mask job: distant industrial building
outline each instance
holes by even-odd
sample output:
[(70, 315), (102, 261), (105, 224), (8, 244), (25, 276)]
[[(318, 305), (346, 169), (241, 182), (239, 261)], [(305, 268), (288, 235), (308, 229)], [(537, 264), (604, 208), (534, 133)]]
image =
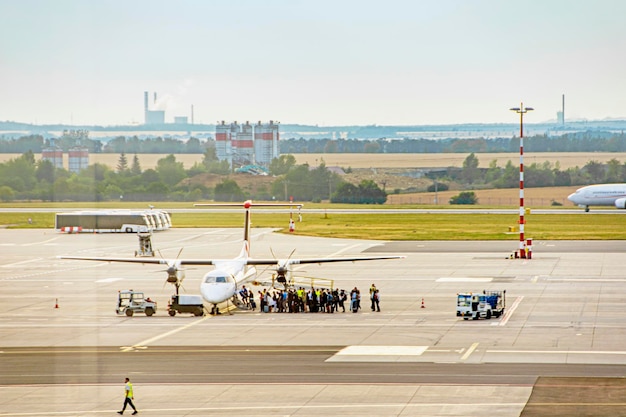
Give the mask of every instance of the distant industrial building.
[(87, 168), (89, 164), (89, 152), (87, 148), (83, 147), (74, 147), (68, 151), (68, 155), (69, 171), (72, 172), (77, 173), (83, 169)]
[(151, 109), (151, 107), (155, 107), (157, 102), (157, 92), (154, 93), (152, 106), (150, 106), (149, 101), (149, 92), (145, 91), (144, 94), (144, 101), (145, 123), (146, 125), (161, 124), (165, 124), (165, 111), (161, 110)]
[(259, 121), (257, 125), (252, 125), (248, 122), (240, 126), (236, 121), (230, 124), (220, 121), (216, 127), (215, 140), (216, 138), (216, 155), (219, 160), (227, 160), (231, 167), (249, 164), (256, 164), (267, 167), (273, 159), (279, 157), (279, 150), (278, 146), (279, 136), (279, 124), (272, 121), (264, 125)]
[[(68, 151), (68, 160), (69, 164), (68, 169), (70, 172), (77, 173), (83, 169), (87, 168), (89, 164), (89, 149), (81, 145), (83, 141), (88, 138), (89, 132), (86, 130), (63, 130), (63, 137), (73, 138), (76, 142), (76, 145)], [(64, 168), (63, 150), (59, 147), (55, 145), (55, 140), (50, 138), (50, 145), (46, 148), (42, 149), (42, 160), (49, 160), (55, 168)]]
[[(70, 172), (77, 173), (83, 169), (87, 168), (89, 164), (89, 152), (87, 148), (79, 147), (74, 147), (68, 151), (68, 169)], [(63, 151), (60, 147), (50, 147), (42, 149), (42, 160), (49, 160), (55, 168), (64, 168), (63, 158)]]
[(56, 168), (64, 168), (63, 163), (63, 151), (62, 149), (51, 144), (51, 146), (46, 148), (42, 149), (42, 160), (50, 161), (52, 165)]
[(563, 93), (562, 98), (562, 107), (561, 111), (558, 111), (557, 114), (557, 123), (561, 125), (564, 125), (565, 123), (565, 96)]

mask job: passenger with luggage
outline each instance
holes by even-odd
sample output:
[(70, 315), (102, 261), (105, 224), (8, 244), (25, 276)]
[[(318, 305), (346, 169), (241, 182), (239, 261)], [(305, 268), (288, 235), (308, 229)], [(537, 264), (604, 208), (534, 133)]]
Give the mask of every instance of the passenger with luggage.
[(249, 291), (249, 295), (248, 295), (250, 306), (252, 311), (255, 311), (256, 307), (256, 303), (254, 300), (254, 296), (253, 291)]
[(372, 295), (372, 311), (375, 311), (380, 312), (379, 299), (380, 301), (379, 291), (377, 288)]
[(346, 294), (344, 289), (342, 289), (339, 294), (339, 305), (342, 309), (342, 312), (345, 312), (345, 301), (347, 301), (347, 294)]
[(351, 291), (351, 309), (353, 313), (356, 313), (360, 307), (360, 293), (357, 287), (353, 287), (355, 288)]

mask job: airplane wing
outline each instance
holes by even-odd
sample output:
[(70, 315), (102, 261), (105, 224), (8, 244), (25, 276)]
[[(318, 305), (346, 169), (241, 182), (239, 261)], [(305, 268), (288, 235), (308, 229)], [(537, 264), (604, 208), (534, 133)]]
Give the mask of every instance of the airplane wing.
[[(338, 262), (351, 262), (371, 260), (400, 259), (405, 258), (405, 256), (391, 255), (385, 255), (381, 256), (359, 256), (353, 257), (319, 258), (287, 259), (273, 259), (275, 258), (259, 259), (249, 258), (245, 260), (242, 258), (243, 263), (249, 265), (280, 265), (284, 266), (298, 264), (316, 264)], [(58, 256), (59, 259), (83, 260), (94, 261), (130, 263), (172, 265), (170, 264), (185, 265), (214, 265), (222, 262), (235, 261), (238, 259), (180, 259), (134, 258), (91, 257), (73, 256)]]
[(406, 256), (394, 255), (385, 255), (381, 256), (357, 256), (353, 257), (319, 258), (285, 259), (260, 259), (248, 258), (246, 263), (249, 265), (282, 265), (284, 266), (298, 264), (317, 264), (339, 262), (351, 262), (373, 260), (398, 259), (406, 258)]
[(83, 260), (93, 261), (110, 262), (132, 263), (147, 264), (156, 264), (169, 265), (173, 264), (182, 265), (213, 265), (221, 260), (195, 259), (178, 259), (134, 258), (122, 258), (100, 257), (63, 256), (59, 256), (58, 259)]

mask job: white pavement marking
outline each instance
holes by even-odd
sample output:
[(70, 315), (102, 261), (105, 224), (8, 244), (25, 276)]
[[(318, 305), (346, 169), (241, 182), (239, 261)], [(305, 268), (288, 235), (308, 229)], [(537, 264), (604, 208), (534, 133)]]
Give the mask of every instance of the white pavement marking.
[(349, 246), (344, 247), (343, 249), (339, 250), (334, 253), (327, 256), (327, 258), (333, 257), (343, 253), (354, 248), (356, 248), (362, 245), (361, 243), (357, 243)]
[(123, 280), (125, 278), (106, 278), (104, 279), (97, 280), (94, 282), (99, 283), (110, 283)]
[[(391, 403), (354, 403), (330, 404), (280, 404), (252, 406), (231, 406), (160, 408), (141, 408), (140, 413), (165, 413), (177, 415), (182, 415), (192, 412), (204, 412), (208, 413), (221, 412), (228, 414), (244, 413), (254, 415), (258, 412), (264, 410), (273, 414), (284, 412), (290, 415), (305, 410), (335, 410), (343, 415), (345, 413), (352, 414), (360, 408), (369, 410), (395, 408), (401, 409), (418, 408), (422, 410), (426, 408), (441, 408), (453, 406), (460, 409), (475, 408), (523, 407), (527, 402), (479, 402), (457, 403), (442, 402), (432, 403), (407, 403), (403, 402)], [(117, 410), (106, 409), (108, 410), (58, 411), (45, 412), (46, 416), (65, 416), (111, 414)], [(42, 412), (0, 413), (0, 417), (17, 417), (42, 416)], [(314, 415), (318, 415), (317, 411)]]
[(29, 243), (19, 245), (25, 247), (30, 246), (44, 244), (54, 241), (60, 238), (59, 236), (52, 238), (45, 241), (39, 242)]
[(490, 278), (484, 278), (458, 277), (444, 277), (437, 279), (436, 282), (490, 282), (494, 279)]
[(626, 278), (613, 278), (615, 279), (607, 278), (603, 278), (600, 277), (596, 278), (591, 278), (593, 279), (585, 278), (581, 279), (569, 278), (548, 278), (548, 281), (569, 282), (591, 282), (595, 283), (602, 282), (626, 282)]
[(32, 259), (24, 261), (17, 262), (10, 264), (3, 265), (0, 267), (7, 268), (12, 267), (14, 266), (26, 264), (35, 262), (39, 262), (44, 258), (34, 258), (36, 259)]
[(461, 358), (462, 361), (464, 361), (468, 359), (470, 355), (474, 352), (477, 347), (478, 347), (479, 343), (473, 343), (468, 350)]
[(584, 354), (603, 355), (626, 355), (626, 351), (588, 351), (566, 350), (552, 350), (554, 351), (546, 350), (497, 350), (487, 349), (486, 352), (489, 353), (500, 353), (507, 354), (511, 353), (520, 354), (578, 354), (586, 355)]
[(524, 296), (519, 296), (515, 301), (511, 307), (506, 311), (504, 315), (500, 321), (497, 325), (501, 326), (505, 326), (515, 310), (517, 309), (522, 300), (523, 300)]
[(175, 242), (185, 242), (191, 240), (197, 239), (199, 237), (204, 236), (221, 233), (226, 229), (221, 228), (223, 229), (212, 230), (203, 233), (197, 234), (171, 241), (174, 243)]
[(421, 356), (429, 346), (369, 346), (351, 345), (341, 350), (324, 362), (352, 362), (356, 361), (363, 362), (415, 362), (420, 360), (416, 359)]
[(427, 348), (427, 346), (363, 346), (353, 345), (345, 348), (336, 353), (335, 356), (340, 355), (385, 355), (408, 356), (417, 356), (422, 355)]
[[(362, 245), (363, 244), (358, 243), (350, 246), (345, 246), (344, 248), (324, 257), (325, 258), (331, 258), (341, 254), (353, 248), (355, 248)], [(293, 267), (292, 268), (293, 271), (299, 270), (306, 267), (308, 265), (301, 265)]]

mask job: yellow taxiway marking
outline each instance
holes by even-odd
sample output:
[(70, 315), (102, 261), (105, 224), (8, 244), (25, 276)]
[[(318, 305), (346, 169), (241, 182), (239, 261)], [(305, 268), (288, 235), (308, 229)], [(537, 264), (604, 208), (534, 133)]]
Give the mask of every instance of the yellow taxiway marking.
[(201, 323), (212, 316), (206, 316), (201, 319), (197, 321), (192, 322), (186, 325), (181, 327), (142, 341), (132, 346), (128, 346), (120, 347), (120, 350), (123, 352), (133, 351), (139, 349), (147, 349), (146, 345), (150, 344), (161, 339), (172, 335)]
[(468, 350), (461, 358), (462, 361), (464, 361), (468, 359), (471, 354), (475, 351), (479, 344), (480, 343), (473, 343)]

